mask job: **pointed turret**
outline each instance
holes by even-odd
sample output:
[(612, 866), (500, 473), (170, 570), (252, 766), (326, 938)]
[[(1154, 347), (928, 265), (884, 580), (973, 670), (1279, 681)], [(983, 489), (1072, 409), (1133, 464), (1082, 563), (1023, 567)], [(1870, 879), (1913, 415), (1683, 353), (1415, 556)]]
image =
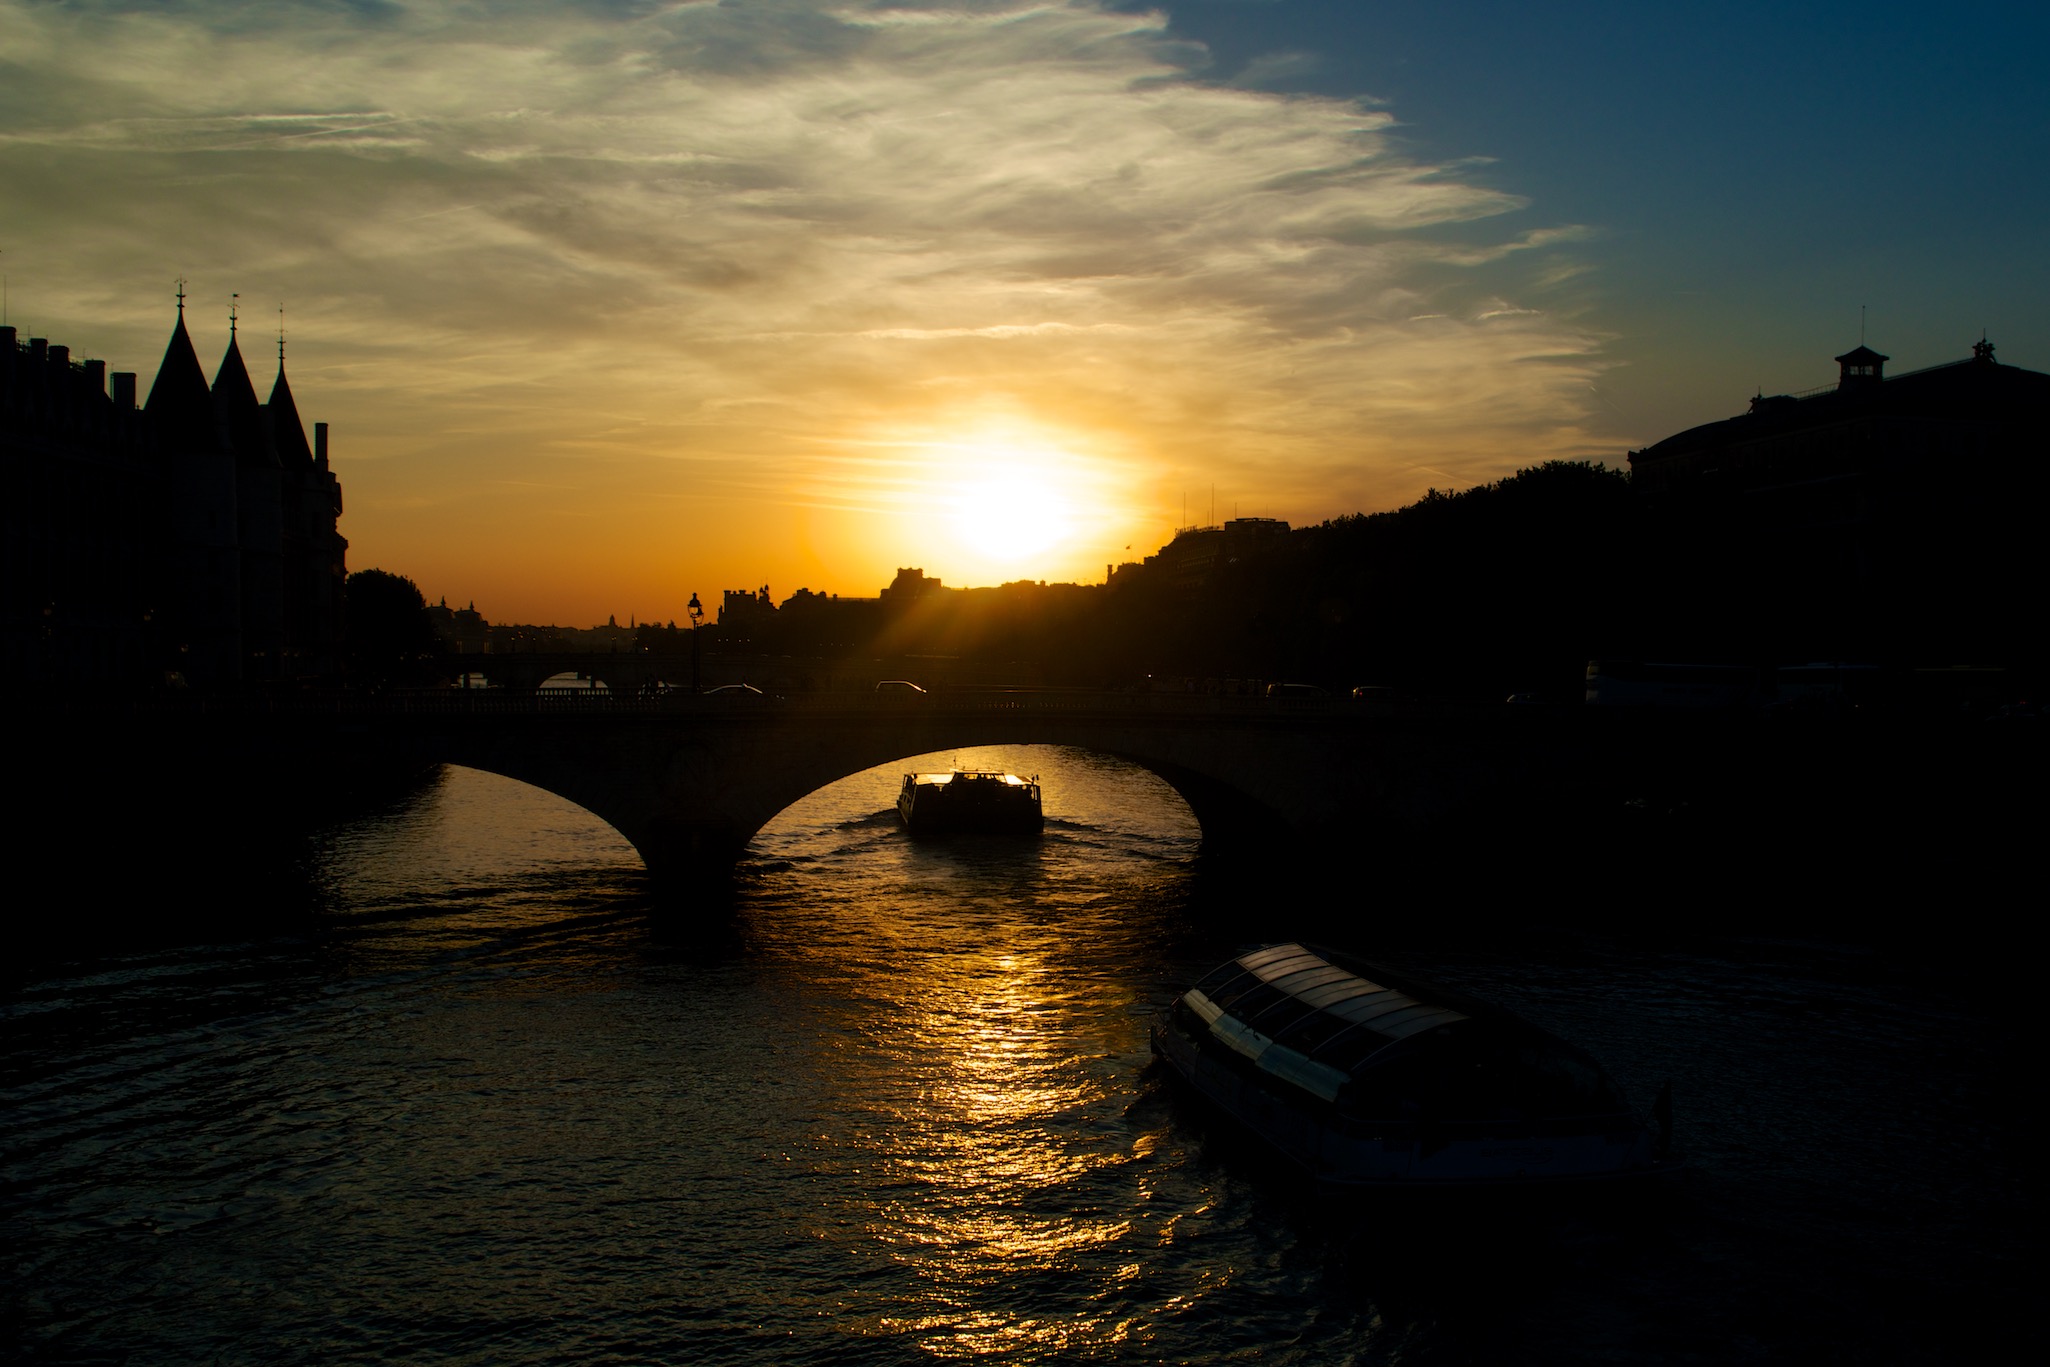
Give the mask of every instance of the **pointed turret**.
[(211, 443), (216, 439), (213, 430), (214, 417), (209, 388), (184, 322), (184, 289), (180, 281), (177, 320), (144, 407), (158, 430), (171, 440), (186, 443)]
[(234, 450), (238, 464), (277, 468), (279, 462), (270, 432), (236, 339), (234, 321), (231, 315), (231, 335), (227, 350), (217, 371), (212, 388), (212, 401), (219, 424)]
[(311, 471), (314, 467), (314, 456), (307, 439), (285, 371), (282, 355), (266, 407), (273, 447), (285, 469), (292, 471)]
[(284, 666), (285, 620), (283, 559), (284, 517), (281, 470), (267, 415), (259, 404), (236, 338), (237, 315), (232, 308), (230, 342), (214, 380), (212, 398), (219, 425), (232, 451), (236, 471), (239, 551), (241, 558), (241, 626), (244, 680), (265, 681), (278, 677)]
[(211, 393), (186, 329), (184, 280), (179, 281), (177, 322), (144, 409), (157, 436), (168, 508), (169, 583), (163, 617), (168, 668), (196, 686), (228, 686), (241, 679), (241, 565), (236, 461), (223, 440)]

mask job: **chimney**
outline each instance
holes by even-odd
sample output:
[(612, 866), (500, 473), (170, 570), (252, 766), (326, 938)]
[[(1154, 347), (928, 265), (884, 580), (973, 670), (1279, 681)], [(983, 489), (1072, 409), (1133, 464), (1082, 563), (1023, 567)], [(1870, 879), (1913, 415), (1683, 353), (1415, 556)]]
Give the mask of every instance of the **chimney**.
[(133, 372), (115, 372), (112, 376), (114, 402), (117, 408), (126, 411), (136, 407), (137, 375)]
[(48, 348), (47, 339), (32, 337), (28, 340), (31, 363), (39, 364), (47, 360)]
[(316, 468), (324, 471), (328, 469), (328, 424), (324, 422), (316, 422), (314, 426), (315, 436), (315, 450)]
[(106, 384), (106, 364), (104, 360), (92, 359), (83, 363), (87, 378), (96, 394), (104, 395)]
[(13, 347), (18, 345), (17, 338), (17, 330), (13, 325), (0, 326), (0, 346)]
[(69, 367), (69, 349), (67, 345), (53, 345), (48, 348), (48, 358), (53, 367), (61, 370)]

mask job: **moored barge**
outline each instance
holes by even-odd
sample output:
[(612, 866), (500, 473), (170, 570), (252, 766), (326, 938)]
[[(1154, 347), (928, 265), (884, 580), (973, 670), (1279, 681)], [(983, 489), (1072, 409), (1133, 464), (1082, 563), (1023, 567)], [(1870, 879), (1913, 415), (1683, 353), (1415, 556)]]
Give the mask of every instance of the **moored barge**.
[(1668, 1156), (1669, 1104), (1661, 1092), (1657, 1134), (1630, 1107), (1598, 1064), (1583, 1052), (1500, 1008), (1295, 943), (1250, 952), (1216, 968), (1177, 999), (1152, 1034), (1153, 1050), (1192, 1088), (1320, 1183), (1346, 1187), (1442, 1187), (1539, 1184), (1644, 1177), (1678, 1168)]

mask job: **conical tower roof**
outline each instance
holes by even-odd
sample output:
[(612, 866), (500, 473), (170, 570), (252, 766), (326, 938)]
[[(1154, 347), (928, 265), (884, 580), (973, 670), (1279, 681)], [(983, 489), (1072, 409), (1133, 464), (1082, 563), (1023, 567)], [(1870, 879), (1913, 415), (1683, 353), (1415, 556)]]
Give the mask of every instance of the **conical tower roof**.
[(182, 286), (177, 321), (145, 404), (145, 411), (167, 437), (178, 441), (211, 443), (215, 438), (213, 409), (206, 379), (184, 324)]
[(231, 324), (230, 343), (216, 374), (212, 391), (212, 400), (217, 417), (230, 442), (238, 463), (277, 467), (279, 461), (271, 442), (269, 427), (258, 401)]
[(291, 470), (311, 470), (315, 464), (285, 371), (281, 354), (277, 373), (266, 407), (274, 447), (284, 467)]

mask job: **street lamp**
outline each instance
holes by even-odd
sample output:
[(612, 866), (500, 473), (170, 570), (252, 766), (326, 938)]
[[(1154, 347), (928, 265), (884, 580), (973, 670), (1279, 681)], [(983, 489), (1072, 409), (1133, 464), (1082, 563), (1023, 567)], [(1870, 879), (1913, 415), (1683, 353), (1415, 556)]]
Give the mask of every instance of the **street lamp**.
[(692, 685), (693, 694), (699, 693), (700, 685), (699, 663), (700, 659), (698, 629), (705, 611), (698, 596), (694, 591), (687, 605), (687, 614), (691, 623)]

